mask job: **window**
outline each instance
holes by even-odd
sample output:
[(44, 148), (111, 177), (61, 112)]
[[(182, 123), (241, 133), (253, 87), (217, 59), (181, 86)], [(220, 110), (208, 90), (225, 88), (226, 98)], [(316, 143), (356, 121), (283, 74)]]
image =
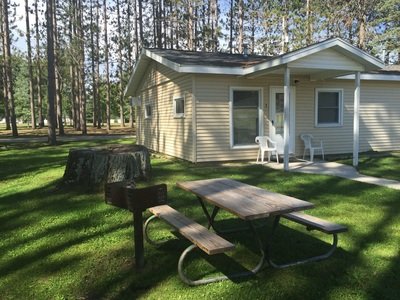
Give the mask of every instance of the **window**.
[(180, 118), (184, 117), (185, 109), (185, 101), (183, 97), (176, 97), (178, 98), (174, 98), (173, 103), (173, 107), (174, 117), (176, 118)]
[(145, 118), (151, 118), (152, 116), (152, 108), (150, 104), (146, 104), (145, 107)]
[(343, 90), (337, 89), (316, 89), (316, 113), (315, 122), (317, 127), (333, 127), (342, 125), (343, 99)]
[(238, 146), (254, 146), (256, 136), (260, 135), (260, 128), (262, 128), (260, 123), (262, 119), (261, 104), (261, 89), (248, 88), (239, 89), (241, 88), (235, 88), (231, 90), (231, 143), (233, 147)]

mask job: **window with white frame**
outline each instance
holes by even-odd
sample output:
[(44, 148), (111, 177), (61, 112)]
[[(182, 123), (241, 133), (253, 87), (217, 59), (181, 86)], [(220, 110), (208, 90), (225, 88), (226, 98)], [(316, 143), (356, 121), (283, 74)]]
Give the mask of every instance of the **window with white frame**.
[(176, 118), (180, 118), (184, 117), (185, 111), (185, 101), (184, 97), (177, 97), (173, 99), (173, 109), (174, 117)]
[(145, 107), (145, 118), (147, 118), (147, 119), (152, 117), (152, 106), (150, 104), (146, 104)]
[(261, 122), (262, 118), (261, 111), (261, 89), (257, 88), (232, 88), (231, 91), (231, 143), (233, 147), (238, 146), (254, 146), (254, 141), (256, 136), (260, 135)]
[(320, 88), (316, 90), (316, 96), (315, 123), (316, 127), (330, 127), (341, 126), (343, 118), (342, 116), (343, 112), (343, 89), (332, 89)]

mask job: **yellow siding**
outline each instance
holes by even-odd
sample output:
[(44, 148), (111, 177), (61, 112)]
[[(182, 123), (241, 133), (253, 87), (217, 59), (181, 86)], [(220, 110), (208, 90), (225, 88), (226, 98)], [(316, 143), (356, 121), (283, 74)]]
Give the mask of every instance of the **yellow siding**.
[[(303, 144), (298, 136), (305, 131), (312, 134), (318, 139), (322, 139), (324, 143), (324, 149), (326, 154), (348, 153), (352, 153), (353, 149), (353, 120), (354, 98), (354, 86), (355, 84), (353, 80), (334, 80), (323, 82), (312, 82), (301, 79), (296, 89), (296, 153), (301, 154), (303, 150)], [(361, 88), (360, 115), (360, 141), (359, 146), (360, 152), (372, 150), (377, 151), (400, 150), (400, 86), (395, 82), (367, 81), (361, 81)], [(321, 128), (315, 128), (315, 88), (326, 88), (324, 87), (342, 88), (344, 91), (343, 127)]]
[(372, 150), (377, 151), (400, 150), (400, 86), (398, 82), (392, 82), (371, 81), (367, 82), (362, 82), (361, 89), (360, 133), (360, 151)]
[[(301, 156), (303, 152), (303, 144), (299, 137), (300, 134), (305, 132), (313, 134), (315, 138), (323, 140), (326, 154), (353, 153), (353, 118), (354, 96), (354, 80), (346, 80), (310, 81), (307, 77), (293, 76), (292, 83), (295, 78), (298, 82), (295, 87), (296, 92), (295, 135), (296, 155)], [(231, 76), (200, 76), (196, 77), (196, 85), (197, 161), (237, 160), (256, 159), (257, 149), (230, 149), (229, 87), (247, 87), (251, 86), (263, 88), (264, 114), (264, 133), (268, 136), (269, 100), (269, 93), (271, 86), (283, 86), (283, 76), (265, 76), (252, 80)], [(390, 83), (363, 81), (361, 85), (360, 132), (360, 151), (374, 150), (379, 151), (395, 149), (400, 149), (400, 97), (400, 86), (396, 83)], [(322, 128), (315, 126), (315, 88), (334, 88), (343, 89), (343, 126)]]
[[(157, 63), (153, 62), (144, 76), (140, 90), (140, 94), (142, 98), (142, 105), (137, 112), (138, 126), (138, 142), (152, 150), (188, 160), (193, 161), (192, 106), (192, 76), (179, 74)], [(173, 99), (180, 96), (185, 96), (185, 118), (174, 118), (173, 113)], [(146, 103), (152, 105), (152, 118), (145, 119), (144, 111)]]
[[(353, 142), (353, 123), (354, 81), (341, 80), (333, 81), (318, 81), (314, 82), (300, 79), (296, 89), (296, 154), (303, 154), (303, 144), (299, 136), (302, 133), (311, 133), (316, 139), (323, 140), (325, 153), (327, 154), (348, 153), (352, 152)], [(343, 126), (337, 127), (328, 127), (324, 128), (315, 126), (315, 88), (334, 88), (343, 89)]]
[[(230, 144), (230, 126), (229, 95), (231, 87), (255, 87), (264, 89), (262, 95), (264, 114), (264, 134), (269, 135), (269, 95), (271, 87), (283, 85), (283, 75), (269, 75), (251, 79), (236, 76), (214, 75), (199, 75), (179, 74), (160, 64), (153, 62), (144, 75), (140, 89), (143, 103), (138, 112), (138, 138), (140, 143), (153, 150), (192, 161), (255, 160), (258, 150), (256, 146), (250, 149), (231, 149)], [(349, 153), (353, 152), (353, 114), (354, 80), (340, 80), (310, 81), (307, 77), (294, 75), (291, 82), (295, 83), (296, 97), (295, 103), (296, 111), (295, 116), (296, 154), (303, 155), (303, 145), (299, 137), (301, 133), (307, 132), (324, 141), (325, 154)], [(397, 82), (361, 81), (360, 133), (360, 151), (374, 150), (379, 151), (400, 149), (400, 86)], [(315, 88), (339, 88), (344, 90), (343, 125), (339, 127), (319, 128), (315, 127)], [(185, 119), (177, 119), (173, 117), (173, 97), (185, 96)], [(151, 119), (144, 119), (144, 106), (149, 103), (153, 106), (153, 115)]]
[(248, 79), (241, 77), (217, 75), (196, 75), (196, 116), (197, 148), (197, 162), (208, 161), (247, 160), (251, 160), (256, 159), (258, 149), (255, 143), (255, 147), (251, 149), (232, 149), (230, 146), (230, 122), (229, 99), (230, 87), (252, 87), (263, 88), (264, 116), (264, 133), (268, 135), (268, 114), (269, 86), (282, 85), (282, 81), (279, 76), (256, 78), (258, 79)]

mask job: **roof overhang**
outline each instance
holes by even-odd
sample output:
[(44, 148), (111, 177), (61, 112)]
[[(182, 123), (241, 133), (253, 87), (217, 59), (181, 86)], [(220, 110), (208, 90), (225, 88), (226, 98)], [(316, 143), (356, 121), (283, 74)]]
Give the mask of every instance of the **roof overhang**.
[(281, 72), (281, 70), (287, 66), (293, 68), (294, 74), (296, 71), (296, 62), (302, 59), (316, 54), (328, 49), (332, 49), (352, 60), (358, 64), (350, 68), (343, 68), (332, 66), (328, 68), (323, 68), (312, 65), (300, 68), (297, 68), (297, 72), (309, 75), (311, 80), (333, 78), (350, 74), (356, 72), (366, 72), (374, 70), (378, 70), (384, 67), (383, 62), (360, 49), (346, 42), (339, 38), (334, 38), (288, 53), (279, 56), (270, 60), (246, 68), (240, 67), (225, 67), (209, 65), (201, 65), (179, 64), (172, 61), (148, 49), (143, 50), (136, 64), (125, 90), (125, 96), (136, 96), (140, 84), (144, 73), (151, 62), (155, 61), (179, 73), (212, 74), (244, 76), (250, 78), (254, 78), (268, 74)]

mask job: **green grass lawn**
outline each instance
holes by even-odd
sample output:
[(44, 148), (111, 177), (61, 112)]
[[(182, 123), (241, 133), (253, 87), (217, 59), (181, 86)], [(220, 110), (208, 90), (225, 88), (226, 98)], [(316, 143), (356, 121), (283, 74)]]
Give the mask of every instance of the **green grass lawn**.
[[(382, 156), (375, 153), (361, 153), (359, 160), (359, 172), (366, 175), (385, 178), (400, 181), (400, 172), (398, 167), (400, 163), (400, 152), (389, 152)], [(352, 159), (341, 160), (340, 162), (350, 165), (352, 165)]]
[[(338, 249), (330, 259), (316, 263), (279, 270), (267, 268), (254, 277), (241, 281), (226, 281), (198, 287), (190, 287), (181, 282), (177, 273), (177, 262), (180, 254), (189, 242), (174, 238), (161, 222), (154, 222), (152, 229), (159, 238), (169, 238), (162, 247), (157, 248), (145, 243), (146, 266), (142, 271), (134, 268), (132, 226), (132, 217), (130, 213), (105, 204), (103, 194), (82, 189), (58, 188), (57, 184), (63, 174), (69, 147), (96, 146), (114, 141), (64, 143), (56, 147), (41, 145), (10, 145), (7, 150), (0, 149), (0, 299), (270, 299), (397, 299), (400, 292), (400, 191), (334, 177), (283, 172), (248, 163), (224, 164), (194, 164), (168, 159), (157, 155), (152, 157), (154, 180), (144, 184), (168, 183), (170, 205), (201, 223), (206, 222), (195, 196), (174, 187), (177, 181), (191, 180), (215, 177), (227, 177), (309, 201), (317, 205), (310, 213), (347, 226), (350, 231), (340, 235)], [(300, 226), (284, 221), (279, 229), (273, 256), (279, 261), (326, 250), (329, 237), (319, 233), (309, 233)], [(238, 243), (238, 250), (228, 256), (219, 256), (209, 262), (196, 253), (188, 265), (193, 276), (210, 275), (226, 268), (225, 262), (234, 259), (249, 268), (257, 257), (257, 249), (248, 234), (231, 234), (225, 238)], [(221, 218), (229, 218), (229, 214), (222, 214)], [(263, 230), (268, 231), (269, 223)]]

